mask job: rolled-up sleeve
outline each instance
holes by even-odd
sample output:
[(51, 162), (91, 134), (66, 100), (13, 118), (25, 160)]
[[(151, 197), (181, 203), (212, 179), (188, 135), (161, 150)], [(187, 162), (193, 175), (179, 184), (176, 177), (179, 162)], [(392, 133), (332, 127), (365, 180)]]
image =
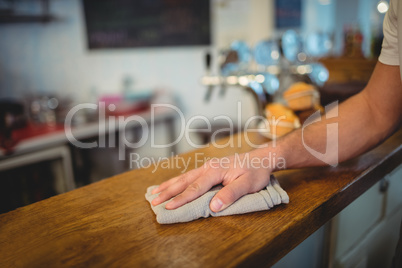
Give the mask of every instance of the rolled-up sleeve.
[(388, 11), (385, 16), (383, 24), (383, 29), (384, 37), (382, 45), (382, 49), (378, 60), (382, 63), (389, 65), (400, 65), (399, 60), (398, 36), (397, 21), (397, 9), (398, 1), (390, 0), (390, 7)]

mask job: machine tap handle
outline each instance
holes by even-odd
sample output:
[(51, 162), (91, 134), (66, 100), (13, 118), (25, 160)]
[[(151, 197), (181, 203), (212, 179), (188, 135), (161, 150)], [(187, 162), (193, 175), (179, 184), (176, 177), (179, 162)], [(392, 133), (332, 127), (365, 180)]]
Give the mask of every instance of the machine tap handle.
[[(209, 75), (210, 75), (211, 71), (212, 56), (210, 52), (207, 52), (205, 56), (206, 74)], [(207, 91), (204, 100), (205, 102), (209, 102), (210, 99), (212, 94), (213, 88), (210, 84), (207, 88)]]
[(211, 70), (212, 57), (210, 52), (207, 52), (205, 56), (205, 64), (207, 73), (209, 74)]

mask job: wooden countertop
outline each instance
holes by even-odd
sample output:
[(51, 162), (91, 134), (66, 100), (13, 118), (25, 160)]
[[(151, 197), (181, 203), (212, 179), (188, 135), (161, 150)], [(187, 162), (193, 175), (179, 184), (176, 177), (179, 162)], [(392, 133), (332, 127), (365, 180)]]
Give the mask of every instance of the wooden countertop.
[[(273, 264), (315, 231), (385, 175), (401, 163), (402, 155), (402, 131), (400, 130), (380, 146), (362, 156), (341, 164), (336, 168), (325, 167), (295, 170), (276, 173), (278, 179), (290, 197), (290, 204), (278, 206), (268, 211), (252, 213), (243, 215), (201, 219), (188, 223), (169, 225), (159, 225), (144, 195), (146, 188), (151, 185), (159, 183), (178, 174), (180, 169), (158, 169), (154, 174), (151, 168), (131, 171), (55, 197), (0, 215), (0, 267), (52, 267), (69, 266), (80, 267), (84, 266), (145, 267), (209, 267), (264, 266)], [(241, 133), (235, 140), (239, 137), (243, 145), (220, 149), (210, 147), (182, 155), (186, 159), (201, 153), (205, 156), (219, 157), (250, 150)], [(261, 143), (267, 141), (255, 133), (249, 133), (249, 138), (255, 142)]]

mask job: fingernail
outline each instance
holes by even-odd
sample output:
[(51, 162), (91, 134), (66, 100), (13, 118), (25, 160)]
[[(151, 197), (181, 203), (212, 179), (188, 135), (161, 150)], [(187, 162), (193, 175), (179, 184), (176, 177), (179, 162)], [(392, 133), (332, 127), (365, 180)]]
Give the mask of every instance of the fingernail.
[(159, 197), (157, 197), (153, 200), (152, 201), (151, 203), (155, 206), (157, 203), (158, 205), (159, 199)]
[(155, 194), (158, 193), (158, 188), (156, 188), (152, 190), (151, 193), (151, 194)]
[(174, 209), (174, 201), (173, 200), (169, 202), (168, 202), (165, 207), (166, 209), (171, 210), (169, 209)]
[(223, 204), (221, 200), (219, 198), (215, 198), (211, 203), (211, 209), (215, 212), (217, 212), (221, 210)]

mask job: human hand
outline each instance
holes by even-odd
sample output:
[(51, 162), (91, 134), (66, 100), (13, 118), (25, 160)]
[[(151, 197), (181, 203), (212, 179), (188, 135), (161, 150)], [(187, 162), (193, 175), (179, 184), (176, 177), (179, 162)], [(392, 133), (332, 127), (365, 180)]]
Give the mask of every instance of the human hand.
[(175, 209), (199, 197), (216, 185), (221, 183), (224, 187), (212, 198), (210, 205), (210, 209), (215, 212), (223, 210), (244, 195), (257, 192), (268, 185), (271, 172), (274, 168), (267, 164), (268, 158), (268, 147), (254, 150), (248, 153), (208, 161), (201, 167), (193, 170), (164, 182), (151, 192), (154, 194), (161, 193), (151, 203), (155, 206), (168, 200), (173, 197), (171, 201), (166, 204), (166, 209)]

